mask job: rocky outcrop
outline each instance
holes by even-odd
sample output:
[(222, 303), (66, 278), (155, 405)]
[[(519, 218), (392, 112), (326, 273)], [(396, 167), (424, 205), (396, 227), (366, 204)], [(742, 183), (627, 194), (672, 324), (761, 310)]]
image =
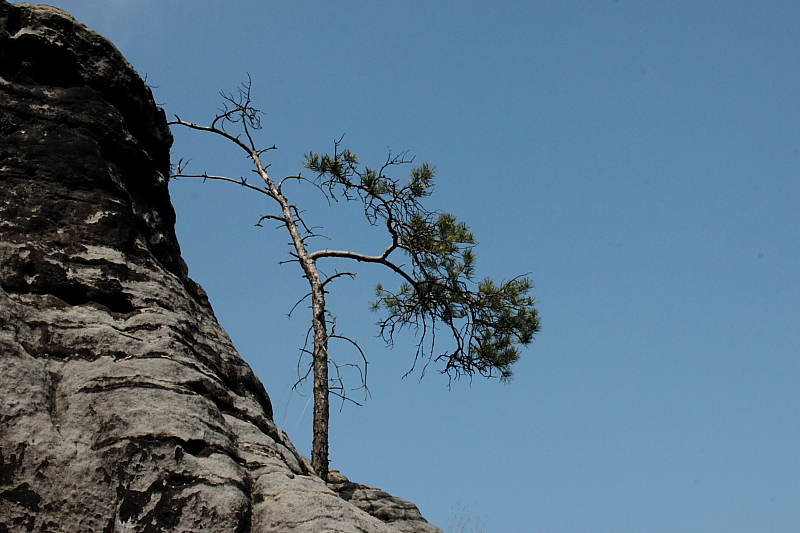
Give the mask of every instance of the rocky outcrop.
[(410, 533), (441, 533), (440, 529), (427, 523), (416, 506), (407, 500), (395, 497), (378, 488), (358, 483), (352, 482), (337, 470), (333, 469), (329, 473), (328, 484), (339, 496), (372, 516), (392, 525), (399, 531)]
[(182, 531), (224, 532), (321, 531), (391, 533), (440, 531), (425, 522), (414, 505), (367, 486), (351, 483), (340, 475), (326, 486), (273, 421), (269, 396), (215, 318), (204, 291), (188, 277), (174, 232), (175, 215), (168, 194), (170, 131), (149, 90), (131, 66), (107, 40), (56, 8), (0, 1), (0, 532), (141, 532)]

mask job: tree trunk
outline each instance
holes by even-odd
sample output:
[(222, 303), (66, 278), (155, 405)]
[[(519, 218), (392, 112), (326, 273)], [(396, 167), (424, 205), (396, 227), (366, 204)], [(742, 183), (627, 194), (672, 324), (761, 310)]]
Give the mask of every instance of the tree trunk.
[(313, 389), (314, 400), (313, 421), (313, 436), (311, 456), (311, 463), (317, 475), (327, 482), (329, 467), (329, 392), (328, 369), (328, 340), (324, 291), (315, 260), (309, 256), (292, 211), (292, 207), (269, 177), (255, 154), (253, 158), (257, 163), (259, 172), (267, 183), (273, 196), (281, 204), (284, 222), (290, 234), (300, 263), (310, 286), (312, 301), (313, 353), (312, 367), (314, 380)]
[(328, 378), (327, 331), (325, 317), (325, 305), (324, 294), (321, 284), (312, 282), (312, 304), (314, 337), (313, 360), (313, 368), (314, 384), (313, 389), (314, 399), (312, 455), (311, 459), (312, 465), (318, 476), (326, 482), (328, 478), (329, 460), (329, 385)]

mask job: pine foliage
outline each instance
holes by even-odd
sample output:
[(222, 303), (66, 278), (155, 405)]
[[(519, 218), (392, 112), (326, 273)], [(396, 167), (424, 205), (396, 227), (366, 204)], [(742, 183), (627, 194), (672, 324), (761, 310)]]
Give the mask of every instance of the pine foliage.
[[(512, 366), (520, 357), (519, 346), (529, 344), (540, 327), (535, 299), (529, 294), (534, 285), (528, 277), (522, 276), (498, 283), (490, 278), (475, 281), (475, 248), (477, 242), (469, 227), (450, 213), (426, 210), (420, 200), (431, 194), (434, 186), (435, 168), (425, 163), (412, 168), (407, 182), (402, 183), (385, 175), (389, 168), (409, 162), (403, 153), (396, 156), (390, 154), (382, 169), (359, 168), (357, 155), (347, 149), (341, 150), (337, 141), (333, 155), (312, 153), (306, 155), (305, 166), (317, 174), (320, 184), (333, 196), (363, 202), (366, 218), (375, 225), (384, 223), (394, 242), (383, 256), (387, 263), (391, 253), (398, 249), (410, 259), (410, 270), (395, 268), (406, 279), (395, 291), (388, 290), (381, 284), (377, 285), (370, 309), (386, 313), (378, 322), (381, 337), (390, 345), (394, 344), (394, 335), (404, 329), (411, 329), (419, 335), (414, 365), (422, 358), (425, 369), (431, 361), (443, 364), (440, 371), (454, 377), (479, 375), (508, 381), (513, 375)], [(443, 351), (437, 343), (436, 333), (439, 329), (448, 332), (454, 341)]]

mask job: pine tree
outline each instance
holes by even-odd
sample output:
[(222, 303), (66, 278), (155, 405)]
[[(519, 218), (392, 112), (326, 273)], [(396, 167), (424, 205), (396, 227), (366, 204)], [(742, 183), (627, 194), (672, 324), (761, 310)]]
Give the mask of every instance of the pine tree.
[[(499, 377), (503, 382), (512, 378), (512, 366), (520, 357), (519, 345), (529, 345), (540, 326), (536, 303), (530, 292), (534, 285), (526, 275), (497, 283), (490, 278), (475, 280), (476, 240), (469, 227), (450, 213), (426, 210), (421, 201), (433, 192), (435, 168), (425, 163), (411, 168), (409, 178), (402, 182), (388, 175), (398, 167), (412, 163), (404, 153), (390, 154), (380, 168), (362, 167), (354, 153), (341, 147), (342, 138), (335, 142), (332, 154), (307, 153), (303, 165), (315, 175), (313, 181), (299, 174), (276, 181), (269, 174), (261, 156), (276, 147), (258, 149), (252, 134), (261, 128), (261, 111), (252, 106), (249, 80), (234, 94), (222, 94), (225, 106), (206, 127), (177, 118), (169, 123), (221, 136), (245, 151), (263, 183), (255, 185), (242, 178), (188, 173), (180, 160), (171, 177), (192, 177), (232, 182), (265, 195), (277, 203), (281, 214), (261, 216), (257, 225), (268, 219), (278, 221), (290, 235), (293, 261), (297, 262), (310, 286), (312, 347), (310, 351), (314, 401), (312, 466), (322, 479), (328, 479), (328, 434), (330, 394), (348, 398), (339, 376), (329, 377), (330, 367), (339, 372), (328, 353), (330, 339), (336, 337), (358, 344), (332, 330), (332, 315), (326, 304), (327, 284), (340, 276), (355, 276), (354, 272), (342, 272), (326, 277), (318, 270), (319, 259), (341, 259), (383, 265), (403, 280), (394, 292), (378, 284), (370, 308), (385, 315), (377, 322), (380, 336), (391, 346), (397, 333), (410, 328), (419, 339), (410, 372), (422, 361), (424, 370), (432, 362), (453, 380), (465, 376)], [(281, 188), (288, 179), (312, 182), (330, 198), (340, 198), (361, 203), (367, 223), (386, 228), (388, 245), (380, 255), (368, 255), (351, 251), (326, 249), (309, 252), (306, 242), (317, 234), (306, 224), (296, 204), (291, 203)], [(453, 341), (446, 350), (440, 350), (434, 334), (443, 329)], [(227, 132), (232, 125), (241, 129), (239, 136)]]

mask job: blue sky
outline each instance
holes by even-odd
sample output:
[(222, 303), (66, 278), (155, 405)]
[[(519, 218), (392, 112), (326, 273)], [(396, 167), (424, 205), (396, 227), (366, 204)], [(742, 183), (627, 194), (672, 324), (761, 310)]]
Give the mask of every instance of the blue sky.
[[(168, 114), (197, 122), (207, 122), (219, 104), (218, 90), (230, 91), (250, 73), (255, 101), (266, 113), (261, 141), (279, 148), (268, 157), (275, 177), (298, 173), (304, 152), (329, 150), (338, 136), (369, 165), (381, 163), (389, 146), (437, 166), (437, 186), (430, 205), (456, 214), (471, 226), (479, 240), (477, 274), (505, 278), (530, 271), (542, 318), (542, 331), (517, 365), (513, 383), (477, 380), (452, 384), (434, 372), (400, 379), (410, 365), (411, 337), (388, 352), (374, 337), (376, 316), (365, 310), (375, 282), (399, 282), (379, 269), (360, 268), (358, 279), (334, 285), (329, 299), (342, 331), (359, 340), (368, 354), (371, 397), (362, 407), (347, 405), (331, 417), (331, 461), (349, 477), (414, 501), (430, 521), (446, 529), (454, 504), (461, 503), (492, 532), (580, 533), (797, 532), (800, 524), (800, 3), (783, 1), (358, 2), (52, 0), (113, 41), (150, 84)], [(171, 184), (181, 245), (192, 276), (207, 289), (219, 319), (272, 395), (276, 418), (305, 455), (311, 446), (308, 388), (291, 393), (306, 322), (303, 308), (290, 320), (285, 315), (304, 290), (297, 268), (277, 263), (287, 258), (286, 235), (252, 224), (272, 206), (236, 187), (182, 180)], [(366, 227), (356, 205), (326, 204), (309, 188), (297, 187), (293, 194), (336, 245), (371, 253), (384, 247), (383, 235)], [(172, 156), (193, 158), (191, 169), (238, 176), (249, 172), (245, 159), (219, 140), (178, 129)]]

